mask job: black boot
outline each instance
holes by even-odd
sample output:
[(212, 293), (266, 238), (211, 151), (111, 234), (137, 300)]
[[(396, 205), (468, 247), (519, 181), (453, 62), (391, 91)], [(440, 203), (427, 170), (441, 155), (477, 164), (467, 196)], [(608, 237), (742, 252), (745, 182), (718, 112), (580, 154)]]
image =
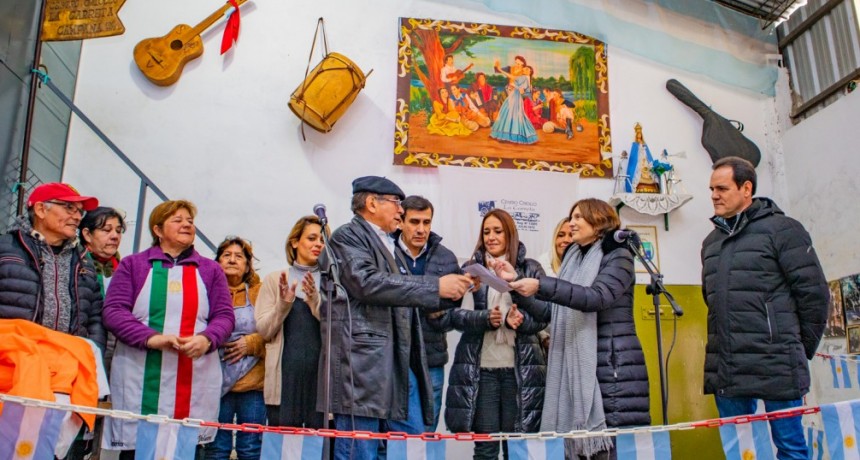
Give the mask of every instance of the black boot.
[(572, 124), (572, 120), (568, 118), (568, 119), (565, 120), (566, 127), (565, 131), (568, 140), (572, 139), (574, 135), (573, 133)]

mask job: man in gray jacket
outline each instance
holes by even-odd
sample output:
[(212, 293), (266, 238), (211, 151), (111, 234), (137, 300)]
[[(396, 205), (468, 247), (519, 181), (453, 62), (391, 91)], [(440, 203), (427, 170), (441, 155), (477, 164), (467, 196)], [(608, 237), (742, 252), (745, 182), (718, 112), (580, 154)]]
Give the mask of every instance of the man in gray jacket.
[[(713, 394), (721, 418), (755, 413), (758, 399), (762, 399), (767, 412), (801, 406), (810, 386), (809, 360), (814, 356), (825, 327), (828, 309), (829, 290), (809, 235), (800, 223), (784, 215), (771, 199), (755, 198), (756, 176), (754, 166), (746, 160), (729, 156), (714, 163), (710, 182), (711, 196), (715, 210), (714, 229), (702, 243), (702, 291), (709, 310), (704, 383), (705, 393)], [(772, 420), (770, 424), (779, 459), (806, 459), (808, 454), (800, 417)]]
[[(331, 406), (336, 430), (380, 432), (384, 429), (412, 434), (421, 433), (425, 425), (430, 425), (434, 419), (433, 395), (417, 308), (439, 309), (440, 299), (459, 300), (469, 288), (472, 278), (460, 274), (412, 276), (407, 268), (408, 264), (395, 250), (395, 241), (391, 234), (400, 226), (404, 193), (395, 183), (382, 177), (366, 176), (353, 181), (352, 209), (355, 214), (351, 222), (340, 227), (332, 235), (329, 244), (339, 267), (340, 281), (347, 293), (339, 291), (332, 303), (332, 312), (326, 311), (324, 301), (321, 313), (322, 341), (331, 340)], [(377, 458), (378, 440), (359, 441), (339, 437), (335, 442), (335, 459), (373, 459)], [(325, 388), (326, 348), (324, 344), (321, 360), (319, 388)], [(324, 395), (318, 397), (318, 410), (325, 412)], [(325, 255), (320, 262), (323, 268), (329, 264)], [(327, 326), (329, 313), (331, 317), (331, 332)]]

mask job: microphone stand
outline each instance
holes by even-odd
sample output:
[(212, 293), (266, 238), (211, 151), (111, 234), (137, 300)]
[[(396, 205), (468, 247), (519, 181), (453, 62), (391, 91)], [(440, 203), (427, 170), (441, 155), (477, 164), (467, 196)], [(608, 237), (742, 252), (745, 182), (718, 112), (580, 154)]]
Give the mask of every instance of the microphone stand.
[[(331, 353), (332, 319), (332, 305), (335, 288), (339, 283), (339, 269), (335, 255), (329, 248), (329, 237), (326, 231), (327, 220), (323, 218), (321, 222), (322, 226), (321, 236), (324, 247), (326, 265), (320, 267), (320, 278), (321, 288), (326, 292), (326, 333), (324, 366), (325, 370), (324, 387), (324, 427), (329, 428), (329, 415), (331, 411)], [(324, 438), (322, 460), (327, 460), (331, 458), (332, 438)]]
[(630, 237), (626, 241), (629, 250), (639, 259), (650, 275), (650, 283), (646, 288), (646, 293), (652, 296), (655, 315), (656, 334), (658, 353), (659, 358), (658, 363), (660, 379), (662, 417), (663, 425), (668, 425), (668, 385), (665, 364), (663, 360), (662, 328), (661, 323), (660, 296), (662, 293), (669, 302), (676, 317), (683, 316), (683, 311), (680, 306), (676, 303), (673, 297), (666, 289), (662, 281), (663, 276), (648, 258), (645, 257), (641, 250), (641, 243), (638, 236)]

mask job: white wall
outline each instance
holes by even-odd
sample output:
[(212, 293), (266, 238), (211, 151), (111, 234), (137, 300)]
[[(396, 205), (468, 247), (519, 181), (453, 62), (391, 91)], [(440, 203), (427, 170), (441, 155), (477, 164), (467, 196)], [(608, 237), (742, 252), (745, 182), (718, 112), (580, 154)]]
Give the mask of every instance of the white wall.
[[(240, 234), (254, 241), (264, 273), (283, 264), (283, 243), (289, 227), (318, 201), (327, 204), (333, 224), (349, 219), (350, 180), (365, 174), (387, 175), (400, 184), (406, 192), (438, 197), (439, 178), (435, 170), (392, 166), (392, 157), (398, 17), (424, 17), (493, 23), (534, 25), (526, 21), (422, 1), (377, 1), (370, 12), (366, 3), (345, 1), (315, 2), (250, 2), (242, 8), (241, 38), (237, 48), (223, 57), (218, 54), (223, 27), (219, 22), (203, 35), (206, 52), (188, 65), (178, 83), (166, 88), (154, 86), (142, 76), (132, 61), (132, 48), (143, 38), (163, 35), (180, 22), (194, 24), (214, 10), (213, 2), (155, 0), (127, 3), (120, 12), (127, 30), (122, 36), (85, 41), (75, 102), (172, 198), (189, 198), (200, 206), (199, 227), (217, 242), (226, 234)], [(625, 222), (660, 226), (661, 260), (667, 283), (698, 284), (699, 278), (698, 244), (710, 228), (707, 218), (712, 214), (707, 191), (710, 161), (700, 143), (701, 119), (664, 89), (666, 79), (677, 78), (724, 116), (743, 120), (748, 137), (762, 144), (770, 99), (748, 94), (642, 60), (609, 47), (610, 107), (614, 151), (629, 149), (635, 122), (640, 122), (652, 151), (686, 152), (688, 158), (676, 160), (677, 170), (695, 199), (671, 215), (670, 232), (663, 232), (662, 219), (637, 215), (628, 209), (621, 210)], [(307, 130), (308, 140), (302, 143), (298, 120), (287, 108), (288, 97), (302, 80), (317, 17), (325, 16), (330, 48), (352, 58), (365, 72), (375, 69), (359, 97), (330, 134)], [(135, 212), (138, 182), (85, 126), (75, 118), (69, 141), (69, 155), (64, 178), (86, 192), (99, 195), (103, 203)], [(611, 180), (582, 179), (577, 196), (561, 198), (572, 203), (577, 197), (595, 196), (606, 199), (612, 192)], [(440, 213), (462, 215), (462, 209), (440, 209)], [(122, 251), (130, 252), (131, 228)], [(536, 256), (547, 246), (529, 249)], [(148, 211), (155, 204), (154, 196), (150, 195)], [(762, 184), (765, 195), (770, 185)]]
[(784, 138), (786, 178), (789, 184), (789, 198), (793, 217), (801, 221), (810, 233), (828, 280), (833, 280), (860, 272), (860, 247), (858, 243), (857, 224), (860, 220), (860, 208), (857, 201), (860, 194), (860, 164), (858, 144), (858, 121), (860, 114), (860, 92), (855, 92), (842, 98), (785, 132)]

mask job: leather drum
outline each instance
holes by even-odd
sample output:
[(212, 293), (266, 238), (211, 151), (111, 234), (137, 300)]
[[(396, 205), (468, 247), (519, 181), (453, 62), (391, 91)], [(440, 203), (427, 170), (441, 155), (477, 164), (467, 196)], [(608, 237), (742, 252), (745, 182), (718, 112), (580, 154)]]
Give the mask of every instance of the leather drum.
[(346, 57), (338, 53), (333, 52), (328, 54), (310, 73), (301, 85), (292, 93), (289, 104), (290, 109), (303, 121), (316, 130), (324, 133), (329, 132), (337, 121), (349, 107), (365, 84), (366, 77), (356, 64)]

